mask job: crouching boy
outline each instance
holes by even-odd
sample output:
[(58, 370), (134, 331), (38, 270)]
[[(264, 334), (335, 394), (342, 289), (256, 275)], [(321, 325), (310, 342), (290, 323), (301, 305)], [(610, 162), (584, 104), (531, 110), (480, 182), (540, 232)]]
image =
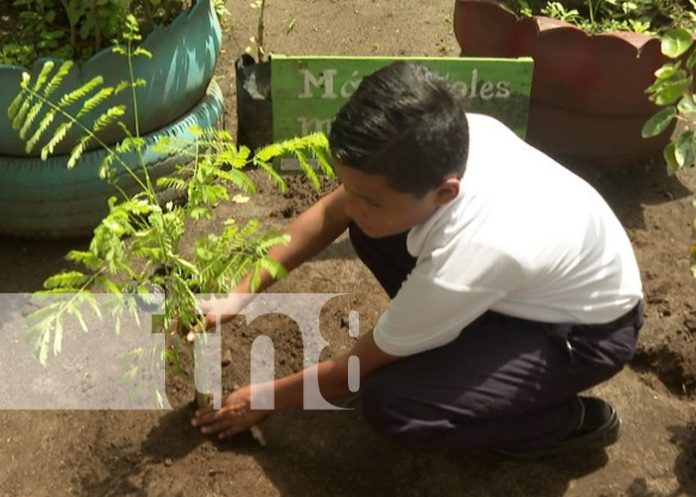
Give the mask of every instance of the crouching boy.
[[(348, 395), (348, 357), (360, 358), (361, 396), (365, 419), (382, 434), (409, 445), (432, 448), (487, 448), (514, 457), (532, 459), (580, 449), (599, 449), (617, 440), (621, 420), (610, 403), (577, 394), (614, 376), (633, 356), (642, 318), (640, 274), (629, 239), (611, 209), (590, 185), (517, 137), (510, 129), (491, 117), (466, 113), (463, 99), (443, 77), (421, 65), (399, 61), (368, 76), (338, 114), (330, 133), (330, 146), (340, 186), (299, 216), (287, 229), (291, 242), (271, 252), (289, 271), (315, 255), (347, 229), (358, 257), (365, 263), (392, 299), (372, 332), (362, 335), (349, 353), (320, 363), (314, 368), (323, 396), (328, 400)], [(249, 386), (229, 394), (220, 410), (199, 410), (192, 422), (204, 432), (225, 437), (248, 428), (270, 413), (251, 409)], [(276, 409), (302, 407), (304, 371), (258, 386), (274, 393)], [(246, 280), (228, 298), (207, 302), (207, 322), (237, 313), (244, 303), (236, 294), (250, 291)]]

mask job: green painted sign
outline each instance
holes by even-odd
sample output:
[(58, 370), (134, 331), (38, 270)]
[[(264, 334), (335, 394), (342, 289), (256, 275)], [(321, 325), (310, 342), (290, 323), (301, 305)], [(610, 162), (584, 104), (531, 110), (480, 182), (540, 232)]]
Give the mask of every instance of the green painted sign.
[[(352, 57), (300, 56), (286, 56), (274, 54), (271, 58), (271, 93), (273, 120), (273, 139), (278, 140), (305, 135), (319, 130), (328, 134), (333, 118), (343, 104), (355, 90), (363, 77), (396, 60), (406, 60), (423, 63), (449, 78), (466, 96), (470, 112), (488, 114), (505, 123), (521, 137), (525, 137), (533, 69), (532, 58), (506, 59), (474, 58)], [(297, 168), (290, 159), (280, 163), (280, 169), (289, 171)]]

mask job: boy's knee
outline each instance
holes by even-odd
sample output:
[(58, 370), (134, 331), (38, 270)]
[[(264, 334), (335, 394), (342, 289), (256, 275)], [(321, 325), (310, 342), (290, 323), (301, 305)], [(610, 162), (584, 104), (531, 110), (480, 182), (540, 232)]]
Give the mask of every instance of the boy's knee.
[(423, 410), (427, 408), (425, 404), (420, 406), (410, 401), (407, 393), (399, 390), (398, 386), (382, 381), (378, 378), (370, 378), (363, 385), (361, 389), (362, 410), (364, 418), (375, 431), (385, 437), (401, 444), (415, 446), (428, 446), (432, 440), (436, 438), (441, 430), (437, 429), (438, 421), (425, 421)]

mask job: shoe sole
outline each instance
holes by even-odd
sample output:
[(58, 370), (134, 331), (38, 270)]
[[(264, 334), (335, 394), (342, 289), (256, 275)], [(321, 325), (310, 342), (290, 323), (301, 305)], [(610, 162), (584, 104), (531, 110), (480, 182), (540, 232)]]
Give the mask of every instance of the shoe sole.
[(622, 426), (622, 421), (613, 407), (610, 418), (604, 425), (589, 433), (576, 437), (558, 442), (550, 446), (535, 450), (520, 452), (500, 450), (493, 450), (494, 453), (508, 458), (523, 461), (537, 461), (569, 453), (578, 453), (603, 449), (617, 442), (620, 437)]

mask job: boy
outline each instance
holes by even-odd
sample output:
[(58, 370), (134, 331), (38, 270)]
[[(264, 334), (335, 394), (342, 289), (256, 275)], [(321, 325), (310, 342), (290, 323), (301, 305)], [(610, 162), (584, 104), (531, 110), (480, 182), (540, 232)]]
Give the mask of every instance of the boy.
[[(290, 270), (317, 254), (348, 228), (353, 247), (392, 299), (372, 332), (362, 335), (349, 353), (315, 366), (322, 395), (328, 400), (347, 395), (348, 357), (360, 357), (361, 395), (365, 418), (381, 433), (410, 445), (433, 448), (487, 448), (512, 457), (533, 459), (575, 450), (601, 448), (617, 440), (621, 420), (608, 402), (576, 394), (613, 376), (632, 358), (642, 320), (640, 275), (628, 237), (609, 207), (591, 186), (524, 142), (495, 118), (465, 113), (463, 100), (444, 78), (423, 66), (399, 61), (366, 78), (338, 114), (329, 138), (340, 186), (299, 216), (287, 229), (291, 243), (273, 250), (272, 255)], [(252, 426), (269, 413), (250, 409), (250, 390), (248, 386), (231, 393), (220, 410), (199, 410), (191, 423), (205, 432), (227, 437)], [(303, 371), (260, 386), (274, 393), (276, 409), (301, 407)], [(233, 293), (227, 299), (208, 302), (206, 322), (212, 324), (217, 316), (236, 314), (245, 303)], [(236, 291), (249, 292), (247, 280)]]

